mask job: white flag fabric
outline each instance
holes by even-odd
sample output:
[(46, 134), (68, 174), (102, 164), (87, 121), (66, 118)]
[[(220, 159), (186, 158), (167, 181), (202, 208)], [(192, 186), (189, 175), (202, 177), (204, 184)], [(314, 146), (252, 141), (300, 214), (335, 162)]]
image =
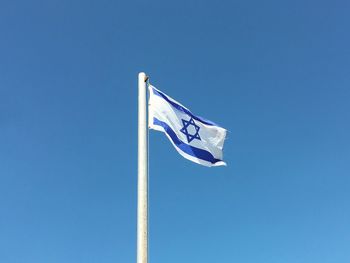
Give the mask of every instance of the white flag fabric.
[(150, 96), (149, 101), (149, 128), (159, 131), (164, 132), (175, 148), (183, 157), (196, 163), (207, 166), (214, 166), (227, 165), (223, 160), (223, 146), (226, 134), (226, 130), (212, 122), (204, 119), (191, 113), (191, 111), (176, 101), (149, 84), (149, 92)]

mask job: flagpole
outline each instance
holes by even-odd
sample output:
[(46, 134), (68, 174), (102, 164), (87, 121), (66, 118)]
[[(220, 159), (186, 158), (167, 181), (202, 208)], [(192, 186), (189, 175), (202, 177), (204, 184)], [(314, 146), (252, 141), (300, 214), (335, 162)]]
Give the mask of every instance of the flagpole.
[(143, 71), (138, 74), (138, 193), (137, 216), (137, 263), (148, 263), (148, 160), (147, 121), (147, 109), (146, 86), (147, 77)]

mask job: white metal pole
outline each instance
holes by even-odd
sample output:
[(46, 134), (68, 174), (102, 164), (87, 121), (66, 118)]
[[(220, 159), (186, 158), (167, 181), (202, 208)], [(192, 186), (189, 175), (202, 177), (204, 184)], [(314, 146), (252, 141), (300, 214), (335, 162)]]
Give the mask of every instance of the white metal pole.
[(138, 74), (138, 194), (137, 217), (137, 263), (148, 263), (148, 155), (147, 128), (148, 130), (146, 119), (147, 106), (146, 89), (146, 74), (142, 72)]

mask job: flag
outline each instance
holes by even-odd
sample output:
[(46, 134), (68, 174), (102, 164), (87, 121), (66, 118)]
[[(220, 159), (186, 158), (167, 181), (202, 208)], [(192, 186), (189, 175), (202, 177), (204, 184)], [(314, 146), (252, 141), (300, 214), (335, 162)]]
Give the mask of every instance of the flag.
[(226, 134), (226, 130), (214, 123), (201, 117), (195, 115), (188, 109), (173, 99), (151, 85), (149, 85), (149, 128), (159, 131), (164, 132), (177, 151), (185, 158), (199, 164), (207, 166), (214, 166), (227, 165), (223, 160), (223, 146)]

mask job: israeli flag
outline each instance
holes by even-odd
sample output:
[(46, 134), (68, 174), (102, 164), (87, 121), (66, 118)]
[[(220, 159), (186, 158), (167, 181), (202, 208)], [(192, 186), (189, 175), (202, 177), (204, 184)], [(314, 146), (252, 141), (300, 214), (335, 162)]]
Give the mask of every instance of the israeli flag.
[(226, 130), (212, 122), (204, 119), (191, 113), (191, 111), (176, 101), (149, 84), (149, 92), (150, 96), (149, 101), (149, 128), (159, 131), (164, 132), (175, 148), (183, 157), (196, 163), (207, 166), (214, 166), (227, 165), (223, 160), (223, 146), (226, 134)]

